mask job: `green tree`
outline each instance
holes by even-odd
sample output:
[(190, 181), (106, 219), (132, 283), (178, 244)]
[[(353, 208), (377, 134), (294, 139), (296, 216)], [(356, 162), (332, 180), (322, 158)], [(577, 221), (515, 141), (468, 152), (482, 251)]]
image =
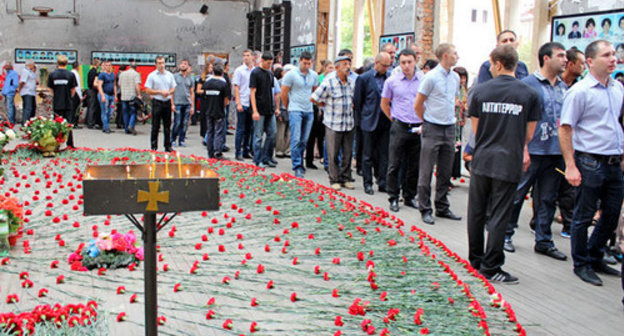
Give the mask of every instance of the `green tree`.
[[(353, 36), (354, 0), (342, 0), (341, 15), (341, 42), (340, 49), (355, 49), (352, 44)], [(369, 20), (369, 13), (365, 9), (364, 24), (364, 35), (363, 58), (370, 57), (374, 55), (372, 48)], [(357, 67), (362, 65), (360, 64), (354, 64)]]

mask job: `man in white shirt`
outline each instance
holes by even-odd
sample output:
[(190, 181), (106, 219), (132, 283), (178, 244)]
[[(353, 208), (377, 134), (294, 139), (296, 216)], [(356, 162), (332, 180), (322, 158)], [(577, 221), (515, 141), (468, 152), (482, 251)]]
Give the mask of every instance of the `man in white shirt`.
[(36, 102), (35, 98), (36, 94), (36, 87), (38, 83), (35, 71), (37, 70), (33, 60), (27, 60), (25, 63), (25, 68), (21, 71), (18, 90), (23, 102), (22, 125), (31, 118), (35, 116), (36, 106)]
[(77, 86), (74, 94), (72, 97), (72, 106), (70, 118), (69, 122), (73, 124), (75, 129), (79, 129), (81, 128), (78, 124), (80, 111), (79, 110), (80, 106), (83, 100), (83, 96), (81, 84), (81, 78), (79, 72), (79, 68), (80, 66), (78, 60), (72, 64), (72, 69), (71, 71), (75, 78), (77, 83)]
[(145, 90), (152, 97), (152, 112), (151, 147), (152, 150), (157, 150), (157, 143), (161, 120), (163, 121), (164, 143), (165, 151), (172, 152), (171, 143), (171, 122), (172, 114), (175, 110), (175, 106), (173, 100), (173, 95), (175, 91), (176, 84), (172, 73), (165, 69), (165, 62), (164, 57), (158, 56), (155, 61), (156, 65), (156, 69), (148, 75), (145, 86)]

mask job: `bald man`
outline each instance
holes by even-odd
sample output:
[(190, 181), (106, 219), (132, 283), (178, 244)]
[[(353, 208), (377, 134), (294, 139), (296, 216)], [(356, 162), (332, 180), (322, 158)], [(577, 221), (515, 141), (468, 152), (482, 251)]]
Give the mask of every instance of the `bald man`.
[(373, 68), (363, 74), (356, 79), (353, 102), (356, 126), (359, 126), (362, 131), (362, 172), (364, 189), (367, 194), (374, 194), (372, 169), (375, 162), (375, 171), (378, 178), (377, 183), (380, 191), (385, 191), (386, 185), (386, 174), (388, 162), (388, 148), (390, 123), (388, 118), (384, 116), (380, 106), (381, 94), (385, 81), (389, 76), (389, 70), (392, 65), (392, 55), (386, 52), (381, 52), (376, 56)]

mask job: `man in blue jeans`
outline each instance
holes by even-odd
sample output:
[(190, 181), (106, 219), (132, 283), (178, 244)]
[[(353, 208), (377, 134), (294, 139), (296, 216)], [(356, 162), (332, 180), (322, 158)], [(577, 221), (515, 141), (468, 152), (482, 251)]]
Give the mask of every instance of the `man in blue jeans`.
[(521, 80), (533, 88), (540, 96), (541, 112), (541, 119), (538, 123), (534, 134), (527, 147), (530, 158), (530, 165), (528, 169), (523, 175), (515, 194), (510, 221), (507, 227), (504, 246), (505, 251), (514, 253), (515, 249), (511, 240), (514, 233), (525, 197), (529, 190), (533, 186), (533, 201), (536, 215), (534, 252), (543, 254), (558, 260), (567, 260), (566, 256), (556, 248), (552, 239), (551, 225), (556, 209), (556, 202), (560, 183), (561, 175), (557, 170), (561, 171), (564, 167), (563, 159), (560, 148), (557, 128), (561, 113), (561, 106), (567, 86), (559, 77), (565, 70), (567, 60), (565, 47), (557, 42), (548, 42), (541, 46), (538, 52), (540, 68), (531, 75)]
[(98, 98), (100, 101), (102, 125), (103, 132), (108, 134), (113, 132), (111, 131), (109, 125), (109, 120), (112, 114), (112, 104), (116, 101), (117, 93), (117, 88), (115, 84), (115, 73), (112, 72), (112, 65), (110, 60), (105, 60), (102, 64), (102, 71), (98, 76), (96, 82), (99, 93)]
[(314, 118), (313, 105), (309, 98), (318, 85), (318, 74), (311, 69), (312, 65), (312, 54), (306, 51), (302, 53), (299, 59), (299, 67), (288, 72), (282, 81), (282, 89), (281, 96), (283, 105), (289, 112), (290, 142), (292, 167), (296, 177), (304, 178), (304, 162), (303, 157)]
[(119, 75), (119, 85), (121, 93), (121, 99), (124, 125), (126, 134), (131, 134), (136, 135), (137, 133), (135, 129), (134, 130), (136, 119), (136, 108), (134, 102), (135, 99), (141, 99), (141, 90), (140, 86), (141, 82), (140, 74), (135, 69), (136, 65), (132, 65), (126, 69), (123, 69), (127, 66), (123, 65), (119, 67), (121, 72)]
[(183, 59), (180, 63), (179, 68), (179, 72), (174, 75), (174, 78), (176, 82), (176, 89), (173, 97), (176, 110), (174, 114), (174, 125), (172, 131), (171, 139), (172, 145), (175, 145), (176, 139), (178, 139), (178, 145), (185, 148), (186, 129), (186, 125), (188, 121), (189, 114), (193, 115), (195, 97), (194, 82), (190, 74), (190, 69), (189, 60)]
[(270, 160), (272, 155), (271, 151), (271, 147), (275, 140), (276, 128), (276, 116), (279, 116), (279, 106), (275, 101), (278, 96), (274, 94), (274, 88), (275, 82), (271, 67), (273, 60), (273, 55), (269, 52), (265, 52), (262, 56), (260, 66), (252, 70), (249, 81), (250, 95), (254, 133), (253, 142), (254, 158), (254, 162), (258, 167), (263, 168), (274, 165)]
[[(585, 51), (586, 61), (589, 67), (589, 74), (567, 91), (564, 99), (559, 130), (559, 140), (566, 167), (565, 176), (569, 183), (576, 188), (576, 201), (571, 228), (571, 248), (575, 274), (584, 281), (597, 286), (602, 286), (602, 281), (595, 272), (619, 276), (620, 272), (606, 265), (602, 258), (606, 243), (616, 229), (624, 195), (624, 188), (622, 158), (624, 151), (624, 133), (618, 120), (624, 98), (624, 89), (619, 82), (610, 77), (616, 66), (616, 59), (614, 46), (606, 40), (596, 40), (588, 45)], [(601, 215), (588, 240), (588, 230), (598, 206), (599, 199)]]
[(241, 161), (245, 158), (251, 158), (250, 151), (250, 140), (252, 121), (249, 109), (250, 103), (250, 92), (249, 85), (251, 72), (254, 68), (254, 60), (252, 50), (245, 50), (243, 53), (243, 64), (235, 70), (232, 82), (234, 87), (234, 96), (236, 101), (237, 121), (235, 139), (235, 156), (236, 160)]
[(15, 124), (15, 110), (14, 99), (19, 83), (19, 77), (17, 73), (10, 62), (7, 62), (5, 65), (6, 75), (4, 85), (2, 89), (2, 94), (5, 99), (5, 104), (8, 116), (9, 121), (11, 124)]

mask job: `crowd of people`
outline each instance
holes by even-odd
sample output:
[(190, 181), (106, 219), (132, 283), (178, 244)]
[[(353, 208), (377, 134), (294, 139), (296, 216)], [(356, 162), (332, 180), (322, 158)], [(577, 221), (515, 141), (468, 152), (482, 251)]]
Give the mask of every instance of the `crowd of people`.
[[(596, 273), (618, 276), (622, 273), (608, 265), (621, 261), (622, 254), (613, 249), (624, 196), (623, 174), (624, 136), (622, 120), (624, 90), (622, 84), (611, 77), (617, 61), (614, 46), (606, 40), (593, 41), (585, 50), (569, 49), (557, 42), (547, 42), (538, 51), (539, 68), (532, 74), (518, 57), (516, 33), (506, 30), (497, 35), (497, 45), (480, 68), (478, 77), (469, 90), (467, 69), (456, 66), (459, 56), (454, 45), (442, 42), (435, 50), (436, 60), (421, 61), (421, 49), (416, 43), (399, 52), (392, 43), (382, 46), (381, 52), (354, 71), (351, 50), (342, 50), (332, 62), (325, 59), (319, 72), (313, 71), (314, 56), (304, 51), (296, 64), (274, 64), (273, 54), (244, 50), (241, 63), (230, 76), (228, 61), (212, 57), (199, 76), (194, 75), (187, 59), (180, 62), (176, 74), (167, 71), (163, 57), (156, 58), (156, 68), (147, 78), (143, 91), (151, 97), (151, 148), (157, 151), (160, 126), (162, 122), (165, 152), (186, 144), (188, 123), (200, 122), (200, 133), (209, 157), (220, 159), (229, 149), (225, 144), (230, 120), (234, 120), (234, 160), (252, 160), (259, 168), (276, 167), (278, 158), (289, 157), (295, 177), (304, 177), (307, 169), (319, 169), (314, 163), (318, 158), (327, 172), (331, 189), (356, 189), (353, 171), (362, 177), (363, 189), (366, 194), (387, 193), (390, 211), (400, 212), (400, 203), (420, 211), (423, 223), (435, 225), (435, 217), (462, 220), (451, 209), (449, 194), (453, 187), (451, 178), (461, 176), (462, 157), (470, 177), (467, 220), (470, 264), (490, 280), (517, 284), (518, 278), (502, 270), (506, 252), (515, 252), (513, 237), (527, 193), (532, 193), (533, 215), (530, 226), (535, 235), (534, 252), (562, 261), (568, 257), (555, 246), (551, 225), (559, 206), (563, 237), (570, 239), (574, 273), (584, 281), (598, 286), (603, 283)], [(86, 126), (111, 133), (112, 106), (119, 103), (116, 123), (129, 134), (136, 134), (137, 108), (143, 105), (141, 78), (132, 65), (115, 74), (109, 60), (93, 60), (83, 100), (78, 74), (66, 70), (67, 58), (58, 57), (58, 68), (50, 76), (47, 84), (54, 96), (54, 112), (77, 123), (76, 108), (86, 99)], [(19, 92), (24, 102), (24, 119), (33, 115), (35, 79), (33, 62), (29, 62), (20, 77), (9, 72), (4, 87), (9, 121), (16, 122), (11, 96)], [(462, 139), (463, 128), (469, 117), (472, 128), (470, 139)], [(619, 243), (622, 250), (624, 223), (619, 227)], [(432, 203), (432, 181), (435, 172), (435, 195)]]

